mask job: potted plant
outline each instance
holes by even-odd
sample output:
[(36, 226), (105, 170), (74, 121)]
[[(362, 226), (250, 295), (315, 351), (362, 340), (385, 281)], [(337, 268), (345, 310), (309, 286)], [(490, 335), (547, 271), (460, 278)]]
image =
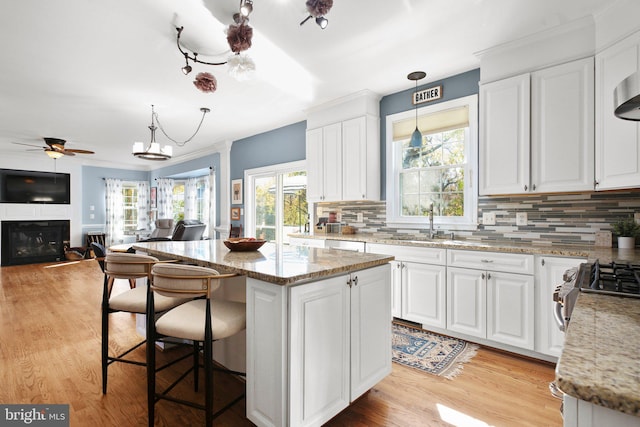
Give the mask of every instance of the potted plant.
[(618, 236), (618, 248), (626, 249), (630, 249), (635, 247), (635, 239), (640, 233), (640, 226), (633, 217), (629, 217), (620, 220), (616, 222), (612, 225), (614, 233)]

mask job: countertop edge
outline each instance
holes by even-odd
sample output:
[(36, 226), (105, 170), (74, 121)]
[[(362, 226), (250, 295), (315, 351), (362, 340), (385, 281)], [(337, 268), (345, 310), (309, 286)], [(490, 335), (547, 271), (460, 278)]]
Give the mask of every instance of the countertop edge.
[(418, 247), (486, 251), (541, 255), (585, 258), (594, 256), (594, 252), (605, 251), (611, 251), (613, 248), (603, 248), (586, 245), (582, 246), (562, 246), (549, 244), (500, 242), (481, 242), (469, 240), (450, 240), (438, 238), (431, 240), (413, 240), (370, 236), (365, 233), (355, 234), (345, 234), (330, 233), (318, 235), (299, 233), (291, 233), (289, 237), (322, 240), (337, 240)]
[[(565, 346), (556, 366), (556, 384), (565, 393), (576, 398), (613, 410), (640, 417), (640, 387), (638, 383), (640, 368), (635, 356), (640, 350), (637, 340), (628, 339), (640, 323), (640, 303), (637, 299), (603, 295), (597, 295), (581, 293), (578, 297), (565, 338)], [(603, 345), (617, 350), (608, 354), (602, 350)]]
[(201, 266), (212, 268), (222, 273), (232, 273), (271, 283), (276, 285), (287, 286), (310, 281), (311, 280), (331, 277), (343, 273), (358, 271), (386, 264), (394, 260), (394, 256), (384, 255), (378, 255), (378, 258), (337, 267), (325, 268), (327, 269), (286, 277), (282, 277), (253, 271), (211, 261), (201, 260), (164, 251), (155, 248), (151, 248), (133, 243), (131, 247), (136, 250), (144, 251), (154, 256), (177, 260), (187, 262)]

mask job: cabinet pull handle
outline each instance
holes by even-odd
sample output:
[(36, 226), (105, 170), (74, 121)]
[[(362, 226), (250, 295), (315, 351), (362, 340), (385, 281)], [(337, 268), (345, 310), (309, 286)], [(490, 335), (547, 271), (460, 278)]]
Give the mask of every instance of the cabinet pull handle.
[(481, 276), (482, 279), (484, 280), (486, 276), (485, 277), (485, 273), (482, 273)]
[(346, 284), (351, 288), (352, 286), (352, 280), (350, 279), (348, 279)]
[(484, 263), (491, 263), (494, 261), (490, 259), (481, 259), (481, 262)]
[(532, 190), (535, 191), (536, 190), (536, 186), (535, 183), (532, 187)]
[(524, 187), (524, 191), (528, 191), (528, 185), (525, 184)]
[(489, 272), (487, 275), (487, 279), (490, 280), (491, 279), (491, 275)]
[(354, 286), (358, 286), (358, 277), (357, 275), (354, 279)]
[(544, 257), (541, 261), (541, 265), (544, 266), (545, 264), (545, 262)]

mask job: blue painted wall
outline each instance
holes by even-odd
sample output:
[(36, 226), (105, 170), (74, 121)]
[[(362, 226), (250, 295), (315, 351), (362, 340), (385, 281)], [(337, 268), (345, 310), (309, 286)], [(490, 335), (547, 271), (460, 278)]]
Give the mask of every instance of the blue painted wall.
[[(381, 178), (381, 199), (386, 201), (386, 120), (387, 116), (401, 112), (414, 109), (411, 99), (416, 87), (413, 87), (407, 90), (389, 95), (383, 97), (380, 102), (380, 114), (381, 160), (380, 164)], [(423, 85), (418, 85), (418, 90), (424, 89), (435, 86), (442, 85), (442, 98), (424, 105), (431, 105), (479, 93), (480, 69), (476, 69), (440, 80), (427, 83)]]
[(306, 159), (306, 121), (296, 123), (260, 134), (239, 140), (233, 142), (230, 155), (230, 175), (232, 180), (244, 178), (244, 170)]

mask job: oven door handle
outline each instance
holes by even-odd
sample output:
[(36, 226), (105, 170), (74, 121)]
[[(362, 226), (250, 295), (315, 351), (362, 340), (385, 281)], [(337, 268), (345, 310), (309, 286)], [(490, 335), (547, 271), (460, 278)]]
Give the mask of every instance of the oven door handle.
[(562, 310), (563, 306), (561, 302), (556, 302), (554, 309), (554, 317), (557, 324), (560, 330), (560, 331), (565, 332), (565, 323), (563, 317)]

